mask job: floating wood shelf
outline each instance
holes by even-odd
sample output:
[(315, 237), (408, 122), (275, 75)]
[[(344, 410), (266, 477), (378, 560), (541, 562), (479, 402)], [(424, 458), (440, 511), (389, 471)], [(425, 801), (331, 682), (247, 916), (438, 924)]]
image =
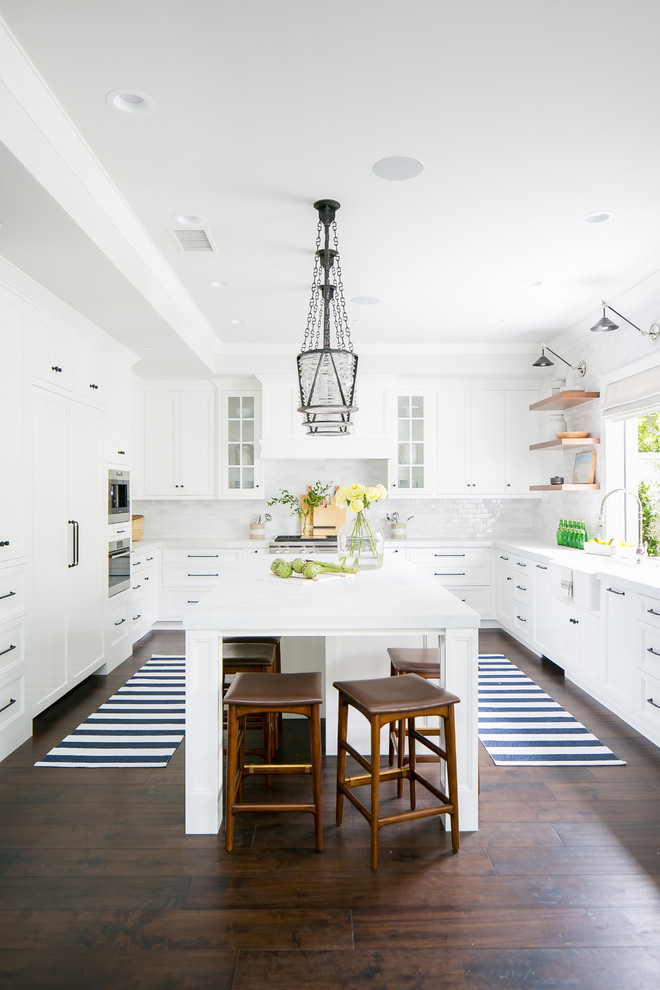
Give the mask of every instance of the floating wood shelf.
[(564, 391), (552, 395), (544, 399), (537, 401), (529, 406), (529, 410), (561, 410), (573, 407), (596, 398), (600, 397), (600, 392), (570, 391)]
[(564, 483), (566, 484), (548, 485), (540, 485), (530, 486), (530, 491), (575, 491), (596, 490), (600, 490), (600, 484), (580, 484)]
[(530, 445), (529, 449), (532, 450), (568, 448), (572, 449), (593, 447), (600, 444), (600, 438), (571, 438), (557, 439), (552, 441), (542, 442)]

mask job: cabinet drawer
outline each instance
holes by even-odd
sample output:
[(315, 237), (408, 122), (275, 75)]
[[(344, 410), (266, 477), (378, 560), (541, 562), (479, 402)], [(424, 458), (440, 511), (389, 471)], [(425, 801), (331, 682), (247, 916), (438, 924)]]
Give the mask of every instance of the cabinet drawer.
[(220, 581), (226, 580), (230, 569), (221, 566), (214, 562), (193, 561), (186, 564), (168, 564), (163, 567), (163, 588), (185, 588), (189, 587), (208, 588), (212, 587)]
[(26, 589), (26, 568), (22, 566), (0, 569), (0, 622), (6, 621), (27, 611)]
[(650, 626), (653, 626), (660, 631), (660, 600), (643, 595), (638, 596), (640, 611), (640, 618)]
[(155, 568), (156, 564), (156, 552), (150, 552), (141, 554), (132, 549), (131, 556), (131, 573), (134, 574), (140, 573), (146, 569)]
[(154, 564), (135, 570), (131, 568), (131, 589), (134, 595), (155, 586), (156, 578), (156, 570)]
[(461, 587), (449, 586), (446, 588), (460, 600), (479, 613), (481, 618), (487, 618), (491, 617), (491, 591), (490, 586), (471, 586)]
[(517, 631), (522, 635), (527, 638), (531, 637), (533, 632), (532, 625), (532, 613), (529, 606), (516, 602), (514, 605), (513, 616), (514, 614), (514, 625)]
[[(194, 569), (214, 569), (218, 567), (230, 567), (237, 563), (241, 556), (241, 549), (168, 549), (163, 552), (163, 565), (178, 564), (184, 565), (186, 564), (195, 565)], [(192, 565), (189, 569), (193, 569)]]
[(25, 656), (25, 621), (20, 621), (0, 627), (0, 677), (18, 662), (22, 661)]
[(109, 645), (111, 649), (114, 646), (124, 638), (128, 634), (131, 623), (131, 612), (132, 604), (130, 599), (130, 595), (127, 593), (117, 601), (111, 603), (108, 608), (108, 629)]
[(638, 666), (645, 671), (660, 679), (660, 624), (656, 627), (644, 623), (640, 623), (641, 641), (641, 647), (640, 656), (638, 660)]
[(640, 671), (637, 683), (636, 711), (653, 729), (656, 739), (660, 731), (660, 679)]
[(203, 597), (203, 590), (191, 588), (190, 590), (172, 589), (164, 589), (162, 598), (163, 618), (167, 620), (176, 619), (181, 619), (188, 615), (193, 614)]
[(426, 572), (439, 579), (440, 583), (446, 586), (451, 585), (474, 584), (479, 585), (490, 583), (490, 557), (488, 549), (468, 550), (412, 548), (409, 552), (409, 559), (417, 566), (423, 568)]
[(6, 728), (13, 722), (25, 714), (26, 695), (25, 686), (25, 673), (21, 670), (5, 678), (0, 678), (0, 732)]
[(524, 573), (520, 574), (514, 572), (513, 579), (514, 581), (513, 596), (515, 602), (527, 606), (531, 606), (533, 595), (532, 583), (529, 576)]

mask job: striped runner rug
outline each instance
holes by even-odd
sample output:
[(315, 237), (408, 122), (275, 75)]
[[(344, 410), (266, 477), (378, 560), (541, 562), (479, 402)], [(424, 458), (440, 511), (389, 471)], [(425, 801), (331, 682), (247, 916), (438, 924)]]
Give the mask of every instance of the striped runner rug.
[(115, 694), (34, 766), (77, 767), (86, 768), (165, 767), (183, 738), (185, 723), (185, 662), (182, 656), (152, 656)]
[(479, 737), (494, 763), (499, 766), (513, 765), (528, 766), (591, 765), (626, 765), (616, 755), (503, 655), (479, 655)]

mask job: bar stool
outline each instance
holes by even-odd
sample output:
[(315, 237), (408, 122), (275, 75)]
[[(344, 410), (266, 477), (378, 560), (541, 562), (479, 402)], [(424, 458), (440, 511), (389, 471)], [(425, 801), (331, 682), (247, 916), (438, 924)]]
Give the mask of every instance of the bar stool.
[[(461, 699), (416, 674), (406, 674), (401, 676), (351, 681), (334, 682), (339, 696), (336, 824), (342, 824), (344, 796), (350, 801), (369, 823), (371, 831), (371, 867), (376, 870), (378, 863), (378, 835), (381, 828), (394, 823), (445, 814), (451, 817), (452, 847), (456, 852), (459, 848), (458, 794), (455, 739), (454, 706)], [(380, 769), (380, 735), (382, 726), (402, 720), (407, 720), (409, 747), (408, 765)], [(408, 779), (410, 791), (410, 810), (384, 815), (380, 815), (379, 796), (380, 781)], [(447, 795), (417, 770), (416, 742), (421, 743), (446, 763)], [(358, 752), (347, 740), (348, 707), (356, 708), (371, 724), (371, 749), (370, 760)], [(415, 729), (415, 717), (438, 716), (444, 724), (444, 750)], [(416, 809), (416, 786), (417, 782), (437, 799), (438, 805)], [(346, 777), (346, 761), (348, 753), (367, 773), (353, 777)], [(368, 809), (352, 792), (354, 788), (370, 785), (371, 803)]]
[[(242, 812), (268, 812), (291, 811), (308, 812), (314, 815), (316, 849), (321, 851), (323, 847), (322, 824), (322, 782), (321, 771), (322, 757), (320, 727), (320, 706), (323, 700), (321, 673), (264, 673), (242, 672), (235, 676), (225, 696), (228, 715), (226, 791), (226, 851), (233, 850), (234, 828), (234, 816)], [(281, 713), (304, 715), (309, 719), (310, 739), (310, 762), (305, 764), (245, 764), (245, 740), (247, 719), (254, 714), (263, 715), (267, 724), (271, 725), (270, 715)], [(310, 774), (312, 778), (312, 802), (245, 802), (243, 793), (245, 776), (264, 775), (268, 778), (278, 774), (297, 775)]]
[[(231, 638), (223, 639), (223, 700), (231, 683), (230, 678), (242, 672), (249, 672), (274, 674), (278, 672), (279, 652), (279, 638), (265, 639)], [(263, 729), (263, 747), (259, 749), (253, 748), (248, 751), (252, 754), (261, 754), (267, 764), (273, 760), (273, 753), (279, 745), (277, 720), (259, 713), (256, 719), (252, 719), (250, 727)]]
[[(445, 652), (439, 648), (388, 648), (387, 652), (390, 659), (390, 676), (397, 676), (408, 673), (415, 673), (424, 678), (438, 680), (442, 684), (442, 665)], [(400, 755), (400, 765), (405, 764), (404, 739), (404, 722), (392, 723), (389, 739), (389, 765), (393, 767), (395, 753)], [(440, 729), (430, 727), (419, 730), (428, 736), (440, 736)], [(436, 757), (426, 755), (418, 757), (418, 761), (434, 761)], [(399, 797), (402, 793), (403, 782), (399, 782)]]

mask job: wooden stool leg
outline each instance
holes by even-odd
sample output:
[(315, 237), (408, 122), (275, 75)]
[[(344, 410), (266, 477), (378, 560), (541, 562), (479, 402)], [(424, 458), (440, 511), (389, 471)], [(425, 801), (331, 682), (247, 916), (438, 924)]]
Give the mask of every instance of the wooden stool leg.
[(343, 794), (339, 786), (345, 782), (346, 776), (346, 752), (344, 744), (347, 737), (348, 713), (348, 706), (343, 697), (339, 695), (338, 722), (337, 772), (336, 822), (337, 825), (341, 825), (343, 816)]
[(460, 840), (458, 806), (458, 790), (455, 733), (454, 705), (450, 705), (447, 710), (447, 714), (444, 721), (445, 729), (445, 750), (447, 757), (447, 779), (448, 795), (454, 806), (454, 811), (451, 816), (452, 848), (457, 851), (459, 847)]
[(378, 834), (380, 767), (380, 719), (373, 717), (371, 723), (371, 807), (370, 814), (371, 836), (371, 869), (377, 869), (378, 863)]
[(323, 847), (322, 812), (322, 773), (321, 766), (322, 758), (320, 724), (320, 705), (312, 705), (309, 719), (312, 772), (313, 800), (315, 809), (314, 817), (315, 821), (315, 831), (316, 849), (321, 852)]
[(236, 801), (236, 781), (238, 769), (237, 734), (238, 725), (236, 715), (233, 706), (228, 706), (227, 719), (228, 732), (227, 747), (226, 782), (225, 786), (226, 800), (225, 828), (226, 832), (226, 851), (232, 851), (234, 838), (234, 818), (233, 807)]
[(415, 730), (415, 718), (408, 718), (408, 739), (410, 775), (409, 779), (410, 791), (410, 806), (411, 810), (416, 810), (416, 783), (415, 779), (416, 759), (415, 739), (413, 734)]

